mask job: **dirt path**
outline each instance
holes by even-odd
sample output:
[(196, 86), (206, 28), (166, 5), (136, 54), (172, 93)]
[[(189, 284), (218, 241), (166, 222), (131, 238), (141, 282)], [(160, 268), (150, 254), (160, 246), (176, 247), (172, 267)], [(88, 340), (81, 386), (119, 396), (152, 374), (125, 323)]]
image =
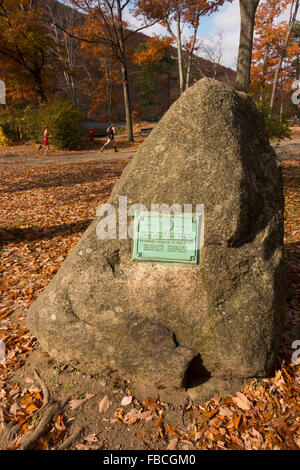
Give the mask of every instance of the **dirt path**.
[(60, 164), (94, 162), (92, 161), (103, 162), (107, 162), (113, 160), (122, 160), (131, 158), (136, 152), (136, 150), (129, 151), (109, 152), (109, 151), (102, 153), (98, 151), (85, 153), (81, 152), (79, 153), (51, 154), (45, 157), (43, 157), (36, 151), (26, 153), (6, 154), (0, 154), (0, 167), (5, 167), (11, 165), (20, 165), (37, 166), (51, 164)]
[(273, 144), (278, 156), (282, 160), (289, 160), (300, 161), (300, 127), (294, 127), (291, 129), (292, 133), (291, 139), (285, 139), (278, 144)]
[(280, 145), (275, 147), (277, 155), (279, 156), (280, 160), (289, 160), (300, 161), (300, 138), (299, 138), (288, 141), (283, 141)]

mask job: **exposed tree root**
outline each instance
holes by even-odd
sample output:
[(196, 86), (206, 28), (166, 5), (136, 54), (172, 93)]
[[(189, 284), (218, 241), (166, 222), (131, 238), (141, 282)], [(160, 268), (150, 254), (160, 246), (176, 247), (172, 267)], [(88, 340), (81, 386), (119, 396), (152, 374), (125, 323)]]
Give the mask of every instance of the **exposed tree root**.
[[(35, 413), (31, 415), (31, 418), (41, 418), (36, 428), (28, 433), (28, 436), (17, 437), (17, 435), (20, 431), (20, 426), (14, 422), (6, 424), (4, 420), (3, 411), (0, 415), (1, 445), (2, 446), (8, 449), (17, 447), (17, 450), (27, 450), (31, 449), (42, 435), (46, 432), (49, 425), (55, 417), (66, 405), (71, 398), (66, 399), (62, 404), (55, 401), (51, 401), (50, 393), (44, 381), (41, 379), (36, 370), (34, 370), (34, 375), (35, 379), (41, 388), (43, 395), (43, 405)], [(69, 447), (70, 443), (78, 436), (82, 429), (79, 429), (62, 444), (63, 448)], [(18, 441), (20, 444), (18, 447)]]
[(74, 441), (76, 441), (79, 436), (83, 430), (85, 428), (81, 427), (79, 428), (67, 438), (65, 440), (57, 449), (58, 450), (64, 450), (71, 446), (72, 445)]
[(52, 420), (54, 416), (60, 408), (60, 404), (57, 402), (48, 405), (44, 410), (43, 416), (40, 421), (36, 428), (30, 436), (19, 446), (17, 450), (28, 450), (32, 448), (36, 442), (46, 431), (49, 424)]
[(42, 390), (43, 394), (43, 404), (41, 408), (38, 410), (40, 411), (49, 403), (50, 395), (49, 391), (45, 383), (39, 376), (36, 370), (34, 370), (34, 376), (36, 380), (40, 386)]

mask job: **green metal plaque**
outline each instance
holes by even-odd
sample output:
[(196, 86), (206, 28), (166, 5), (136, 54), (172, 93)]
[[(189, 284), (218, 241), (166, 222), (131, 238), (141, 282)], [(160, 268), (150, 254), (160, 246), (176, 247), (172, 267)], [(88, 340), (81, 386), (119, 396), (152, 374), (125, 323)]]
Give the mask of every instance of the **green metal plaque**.
[(170, 214), (136, 211), (134, 217), (134, 228), (133, 261), (171, 262), (178, 263), (199, 264), (200, 239), (203, 214)]

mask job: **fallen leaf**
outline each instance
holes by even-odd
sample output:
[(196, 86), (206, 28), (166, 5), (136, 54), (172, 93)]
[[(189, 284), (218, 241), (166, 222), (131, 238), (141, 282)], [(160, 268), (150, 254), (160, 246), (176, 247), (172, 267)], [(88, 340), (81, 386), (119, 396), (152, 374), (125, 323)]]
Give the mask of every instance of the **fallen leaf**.
[(176, 427), (173, 427), (168, 424), (166, 424), (165, 429), (168, 434), (169, 438), (173, 437), (171, 436), (176, 436), (178, 434), (177, 429)]
[(133, 397), (131, 396), (127, 396), (123, 397), (123, 398), (121, 402), (121, 406), (127, 406), (132, 403), (132, 401)]
[(140, 412), (139, 419), (142, 420), (148, 421), (152, 420), (153, 417), (150, 411), (143, 411), (145, 412)]
[(99, 411), (100, 413), (104, 413), (108, 410), (110, 406), (110, 402), (108, 397), (107, 395), (100, 401), (99, 406)]
[(232, 417), (233, 413), (229, 408), (220, 407), (219, 410), (219, 415), (227, 417)]
[(33, 398), (31, 395), (25, 395), (24, 397), (20, 399), (20, 403), (22, 406), (26, 406), (30, 404), (31, 402), (32, 404)]
[(237, 396), (235, 397), (233, 397), (233, 402), (240, 408), (245, 411), (250, 410), (251, 406), (251, 403), (243, 393), (239, 392), (237, 392)]
[(94, 394), (87, 394), (85, 398), (83, 399), (72, 400), (68, 403), (72, 410), (75, 410), (84, 403), (89, 400), (95, 396)]
[(178, 438), (175, 438), (171, 439), (166, 449), (167, 450), (175, 450), (177, 446), (178, 440)]
[(66, 428), (63, 422), (62, 416), (59, 413), (58, 415), (55, 422), (55, 428), (59, 431), (65, 431), (66, 429)]
[(84, 438), (84, 441), (91, 442), (98, 442), (98, 438), (97, 438), (95, 433), (93, 434), (91, 434)]
[(27, 412), (25, 413), (31, 414), (39, 409), (38, 408), (34, 403), (32, 403), (27, 406), (25, 411)]
[(20, 408), (20, 406), (16, 403), (14, 403), (10, 408), (9, 412), (11, 413), (9, 414), (16, 415), (17, 410), (21, 409)]
[(241, 419), (241, 415), (234, 414), (232, 418), (232, 421), (235, 429), (238, 429), (239, 424)]
[(32, 378), (28, 377), (26, 379), (25, 377), (25, 382), (28, 384), (34, 384), (34, 380)]
[(126, 414), (123, 420), (124, 423), (127, 424), (133, 424), (139, 420), (140, 418), (141, 412), (138, 410), (134, 408), (131, 411)]

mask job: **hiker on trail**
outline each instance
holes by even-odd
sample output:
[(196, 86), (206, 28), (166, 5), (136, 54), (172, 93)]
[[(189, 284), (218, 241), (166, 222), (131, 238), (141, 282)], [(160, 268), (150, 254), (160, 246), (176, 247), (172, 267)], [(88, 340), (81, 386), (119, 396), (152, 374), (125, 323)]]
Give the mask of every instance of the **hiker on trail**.
[[(104, 149), (110, 142), (114, 141), (115, 131), (115, 127), (114, 123), (111, 123), (109, 127), (108, 127), (106, 131), (108, 135), (108, 139), (104, 145), (102, 146), (101, 151), (102, 153)], [(118, 151), (115, 143), (114, 146), (113, 146), (116, 153)]]
[(48, 132), (48, 128), (46, 125), (43, 138), (43, 141), (45, 149), (44, 156), (46, 156), (48, 152), (49, 148), (49, 137), (51, 137)]

